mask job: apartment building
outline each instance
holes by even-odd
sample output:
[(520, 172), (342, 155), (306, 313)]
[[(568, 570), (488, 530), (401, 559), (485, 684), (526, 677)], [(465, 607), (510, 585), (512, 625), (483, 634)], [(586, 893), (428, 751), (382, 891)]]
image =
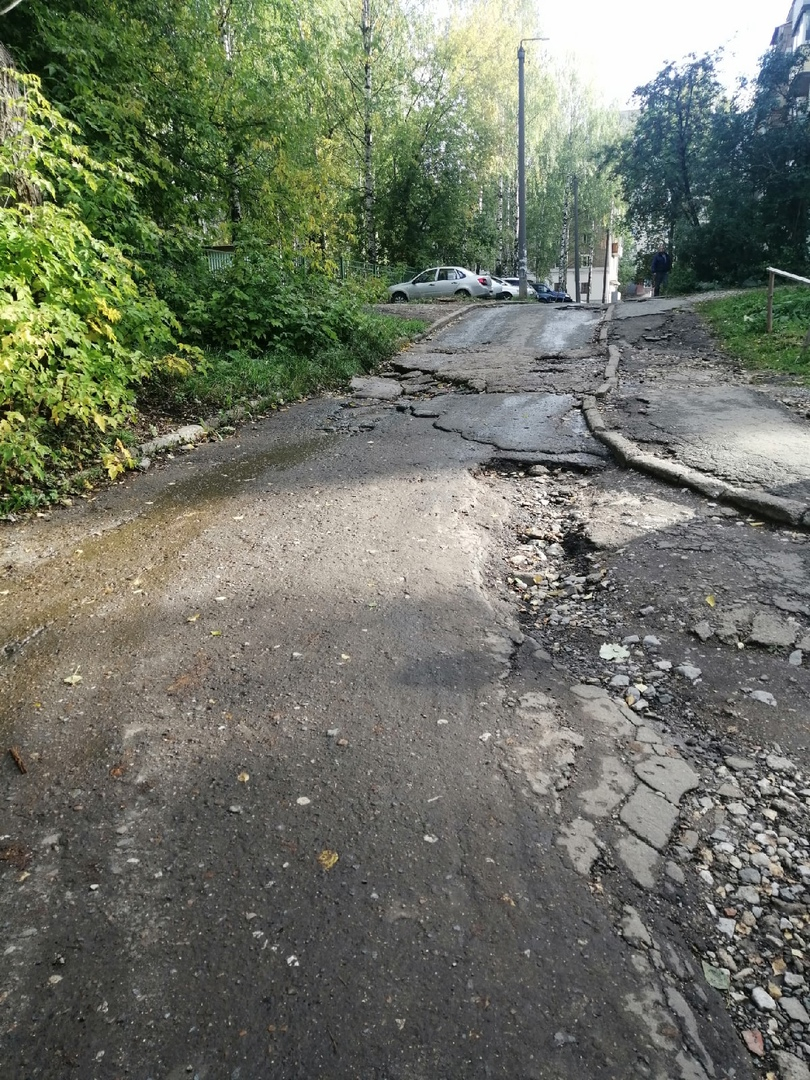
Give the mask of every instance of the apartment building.
[[(784, 52), (795, 51), (804, 46), (810, 46), (810, 0), (793, 0), (785, 23), (775, 28), (771, 44)], [(790, 86), (790, 93), (793, 98), (806, 99), (810, 96), (810, 49), (808, 55), (805, 59), (803, 69), (796, 74)]]

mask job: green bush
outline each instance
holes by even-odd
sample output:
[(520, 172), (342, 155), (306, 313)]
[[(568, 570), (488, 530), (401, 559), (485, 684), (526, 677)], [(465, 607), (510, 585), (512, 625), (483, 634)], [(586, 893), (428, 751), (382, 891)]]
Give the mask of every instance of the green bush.
[(0, 148), (0, 471), (0, 505), (13, 506), (32, 498), (32, 488), (47, 483), (47, 474), (82, 463), (94, 455), (115, 472), (103, 435), (123, 425), (134, 413), (135, 386), (157, 370), (188, 371), (189, 363), (175, 339), (177, 327), (167, 306), (137, 283), (138, 270), (117, 247), (94, 237), (80, 215), (79, 203), (106, 179), (117, 183), (116, 171), (96, 163), (74, 139), (75, 129), (43, 99), (35, 77), (14, 75), (27, 93), (14, 107), (18, 120)]

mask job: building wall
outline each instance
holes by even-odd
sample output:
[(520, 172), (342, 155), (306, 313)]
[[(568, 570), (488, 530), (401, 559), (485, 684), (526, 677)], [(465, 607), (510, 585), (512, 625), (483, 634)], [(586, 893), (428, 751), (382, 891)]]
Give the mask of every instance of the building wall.
[[(588, 256), (581, 253), (580, 278), (581, 301), (585, 302), (602, 303), (603, 291), (607, 302), (611, 301), (611, 295), (619, 286), (618, 268), (622, 250), (621, 241), (616, 237), (611, 237), (607, 269), (607, 287), (604, 289), (605, 277), (605, 239), (603, 234), (602, 242), (595, 246), (592, 265)], [(575, 299), (575, 267), (572, 259), (565, 274), (561, 275), (558, 265), (549, 269), (548, 280), (552, 286), (563, 288)], [(587, 287), (590, 282), (589, 293)]]

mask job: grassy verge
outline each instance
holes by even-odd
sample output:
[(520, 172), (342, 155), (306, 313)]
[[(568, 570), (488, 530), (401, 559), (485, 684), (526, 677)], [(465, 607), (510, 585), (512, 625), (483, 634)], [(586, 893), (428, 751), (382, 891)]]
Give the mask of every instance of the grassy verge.
[(810, 385), (810, 345), (806, 342), (810, 327), (810, 286), (786, 286), (775, 289), (773, 309), (773, 333), (767, 334), (767, 290), (759, 289), (737, 296), (700, 303), (699, 310), (725, 350), (737, 357), (750, 368), (792, 375), (805, 385)]
[(283, 342), (259, 350), (203, 348), (203, 358), (188, 375), (156, 375), (139, 386), (136, 423), (101, 433), (73, 423), (54, 430), (54, 439), (58, 439), (62, 453), (50, 455), (45, 473), (39, 480), (15, 481), (9, 473), (0, 477), (0, 519), (56, 502), (69, 503), (73, 496), (86, 497), (100, 485), (116, 479), (137, 464), (136, 446), (141, 440), (138, 433), (148, 429), (150, 420), (198, 421), (232, 408), (245, 407), (254, 414), (323, 391), (344, 388), (353, 376), (370, 372), (392, 357), (408, 341), (424, 330), (427, 324), (420, 320), (380, 315), (355, 309), (351, 326), (336, 341), (337, 335), (302, 354)]
[(345, 387), (353, 376), (370, 372), (392, 357), (402, 345), (422, 331), (426, 324), (419, 320), (383, 316), (369, 313), (356, 328), (351, 344), (335, 342), (308, 355), (303, 355), (283, 345), (276, 345), (259, 353), (238, 349), (206, 349), (204, 361), (187, 377), (162, 380), (144, 390), (144, 404), (151, 407), (159, 406), (169, 415), (204, 418), (223, 410), (244, 406), (260, 409), (301, 399), (314, 393)]

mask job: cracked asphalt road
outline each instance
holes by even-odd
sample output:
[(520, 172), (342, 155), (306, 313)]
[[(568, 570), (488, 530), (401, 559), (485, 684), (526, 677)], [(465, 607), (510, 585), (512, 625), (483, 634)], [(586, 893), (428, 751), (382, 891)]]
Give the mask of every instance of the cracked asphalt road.
[[(488, 467), (501, 461), (607, 464), (577, 419), (576, 397), (601, 376), (597, 311), (537, 307), (479, 308), (398, 361), (406, 401), (316, 400), (246, 427), (232, 440), (202, 445), (73, 507), (3, 526), (1, 732), (28, 770), (3, 757), (4, 811), (0, 828), (1, 1024), (3, 1060), (19, 1078), (373, 1078), (400, 1080), (521, 1077), (527, 1080), (749, 1077), (753, 1072), (718, 994), (702, 982), (692, 954), (688, 888), (662, 889), (662, 851), (679, 812), (673, 772), (688, 768), (672, 738), (580, 675), (537, 658), (538, 643), (521, 632), (514, 595), (503, 585), (520, 496)], [(674, 761), (665, 791), (653, 776)], [(551, 421), (527, 439), (539, 415)]]

